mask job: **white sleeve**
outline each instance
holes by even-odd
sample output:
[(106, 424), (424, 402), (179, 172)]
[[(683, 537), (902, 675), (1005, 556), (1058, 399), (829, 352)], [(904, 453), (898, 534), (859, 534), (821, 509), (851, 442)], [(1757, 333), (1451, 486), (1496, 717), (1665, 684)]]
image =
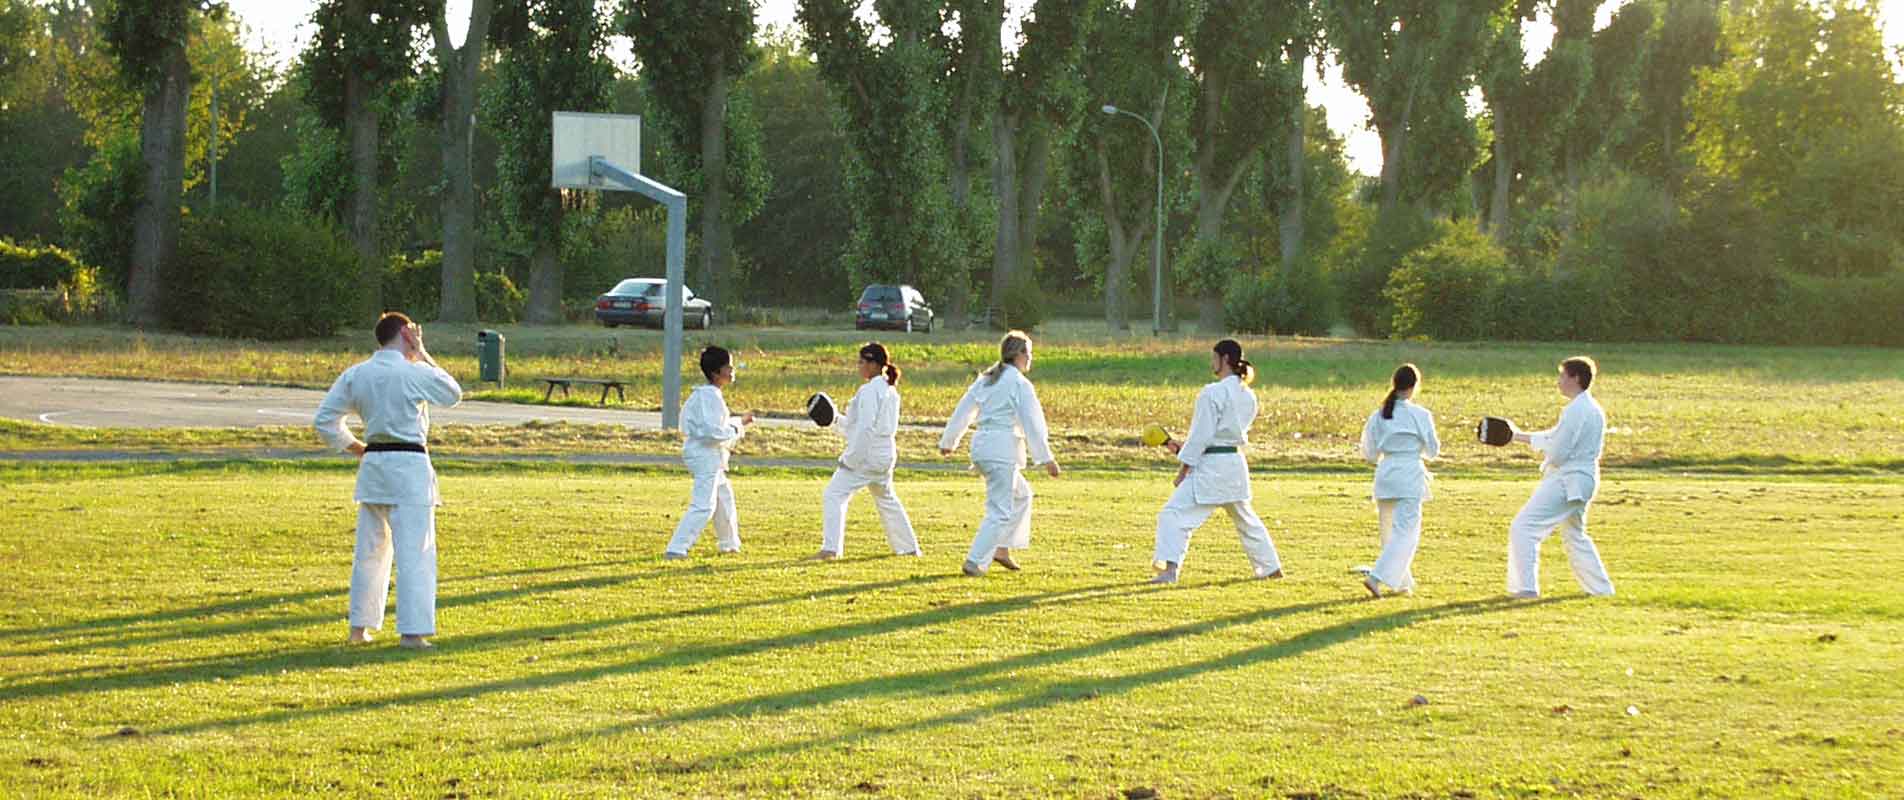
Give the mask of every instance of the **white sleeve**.
[(843, 432), (848, 443), (847, 450), (852, 451), (861, 451), (870, 445), (882, 411), (878, 392), (863, 386), (851, 401), (849, 412)]
[(1213, 436), (1217, 416), (1222, 412), (1216, 401), (1214, 388), (1207, 386), (1196, 397), (1191, 425), (1178, 454), (1178, 461), (1194, 468), (1200, 461)]
[(1372, 414), (1366, 422), (1361, 434), (1360, 447), (1363, 458), (1371, 464), (1379, 463), (1380, 455), (1375, 435), (1375, 431), (1380, 417), (1380, 410)]
[(682, 415), (682, 430), (690, 438), (722, 443), (738, 439), (742, 436), (742, 427), (728, 417), (724, 403), (718, 399), (706, 397), (706, 393), (698, 392), (691, 394)]
[(459, 383), (448, 373), (439, 367), (423, 364), (416, 364), (417, 371), (414, 377), (414, 386), (423, 401), (441, 407), (451, 407), (457, 405), (462, 398), (462, 390)]
[(880, 404), (878, 417), (869, 426), (872, 434), (883, 439), (890, 439), (896, 436), (899, 421), (900, 405), (900, 398), (896, 388), (881, 391), (882, 400)]
[(957, 405), (949, 418), (940, 442), (940, 450), (951, 450), (956, 448), (966, 432), (976, 420), (979, 408), (977, 393), (983, 380), (982, 376), (970, 386)]
[(1044, 413), (1033, 386), (1028, 380), (1023, 380), (1016, 390), (1019, 394), (1016, 410), (1019, 424), (1025, 433), (1027, 444), (1033, 465), (1041, 465), (1055, 460), (1048, 441), (1049, 432)]
[(1440, 445), (1434, 419), (1431, 413), (1425, 409), (1421, 409), (1422, 433), (1424, 440), (1423, 458), (1431, 460), (1439, 457)]
[(319, 436), (331, 450), (341, 452), (359, 441), (348, 429), (345, 424), (346, 415), (351, 411), (348, 385), (352, 374), (352, 370), (347, 370), (334, 383), (321, 402), (314, 419), (313, 426)]

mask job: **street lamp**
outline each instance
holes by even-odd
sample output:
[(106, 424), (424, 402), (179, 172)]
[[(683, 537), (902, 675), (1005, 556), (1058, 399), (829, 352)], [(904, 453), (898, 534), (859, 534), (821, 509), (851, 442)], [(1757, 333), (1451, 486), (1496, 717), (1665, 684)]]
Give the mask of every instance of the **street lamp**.
[(1157, 159), (1156, 227), (1154, 232), (1153, 274), (1154, 278), (1153, 295), (1153, 336), (1159, 335), (1163, 322), (1162, 238), (1164, 234), (1164, 211), (1163, 198), (1164, 176), (1163, 147), (1160, 136), (1155, 126), (1141, 115), (1108, 104), (1101, 107), (1102, 112), (1108, 115), (1125, 115), (1137, 120), (1148, 129), (1156, 145)]

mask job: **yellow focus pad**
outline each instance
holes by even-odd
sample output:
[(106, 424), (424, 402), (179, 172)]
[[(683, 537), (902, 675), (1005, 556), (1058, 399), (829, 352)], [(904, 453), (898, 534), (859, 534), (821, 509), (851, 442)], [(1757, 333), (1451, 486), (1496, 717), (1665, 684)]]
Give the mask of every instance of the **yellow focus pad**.
[(1170, 437), (1163, 427), (1156, 425), (1152, 425), (1145, 429), (1140, 436), (1140, 441), (1147, 446), (1160, 446), (1166, 443)]

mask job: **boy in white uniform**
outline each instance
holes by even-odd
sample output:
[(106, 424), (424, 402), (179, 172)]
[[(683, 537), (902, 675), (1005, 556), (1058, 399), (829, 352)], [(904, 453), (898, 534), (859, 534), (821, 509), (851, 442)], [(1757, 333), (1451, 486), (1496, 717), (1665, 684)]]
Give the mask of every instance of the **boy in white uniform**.
[(823, 494), (823, 543), (814, 560), (835, 560), (843, 554), (846, 513), (853, 495), (863, 487), (871, 493), (891, 549), (898, 555), (920, 556), (920, 547), (906, 511), (893, 490), (893, 472), (896, 461), (896, 438), (901, 400), (896, 386), (901, 374), (884, 345), (872, 341), (859, 349), (859, 374), (865, 382), (852, 399), (843, 420), (838, 421), (847, 444), (833, 476)]
[(1244, 454), (1248, 431), (1258, 411), (1257, 399), (1248, 384), (1254, 379), (1254, 366), (1243, 358), (1240, 343), (1227, 339), (1217, 343), (1212, 352), (1212, 369), (1219, 379), (1199, 391), (1190, 429), (1183, 443), (1167, 442), (1181, 464), (1172, 496), (1158, 514), (1153, 565), (1158, 571), (1151, 583), (1176, 584), (1191, 534), (1218, 508), (1228, 511), (1257, 578), (1282, 578), (1279, 556), (1266, 528), (1252, 508), (1250, 476)]
[[(435, 507), (442, 502), (427, 449), (428, 405), (455, 406), (463, 395), (458, 383), (436, 364), (423, 345), (421, 329), (402, 313), (384, 313), (373, 330), (381, 348), (368, 360), (350, 367), (336, 380), (320, 404), (312, 425), (329, 447), (360, 458), (353, 499), (359, 504), (349, 603), (349, 644), (369, 643), (372, 630), (381, 629), (394, 560), (398, 601), (397, 626), (403, 648), (424, 649), (432, 646), (426, 637), (435, 635), (436, 556)], [(364, 421), (364, 441), (358, 440), (345, 426), (346, 415), (354, 413)]]
[(983, 577), (993, 561), (1013, 571), (1020, 569), (1010, 551), (1029, 547), (1032, 490), (1020, 472), (1027, 462), (1026, 447), (1030, 447), (1032, 463), (1040, 465), (1055, 479), (1062, 471), (1049, 448), (1047, 423), (1033, 386), (1025, 375), (1032, 363), (1031, 341), (1025, 333), (1016, 330), (1008, 332), (1000, 342), (1000, 360), (981, 374), (964, 395), (950, 417), (940, 443), (941, 455), (950, 455), (969, 428), (978, 426), (971, 445), (971, 461), (986, 480), (986, 510), (962, 570), (969, 577)]
[(1579, 355), (1561, 362), (1556, 387), (1569, 400), (1555, 427), (1536, 433), (1515, 432), (1514, 439), (1544, 452), (1541, 481), (1510, 527), (1508, 547), (1507, 592), (1514, 597), (1530, 598), (1539, 597), (1538, 562), (1540, 544), (1558, 527), (1561, 531), (1576, 580), (1589, 595), (1610, 596), (1615, 591), (1595, 545), (1586, 532), (1588, 506), (1597, 491), (1606, 424), (1606, 414), (1588, 391), (1598, 372), (1593, 359)]
[(1364, 589), (1378, 599), (1384, 585), (1395, 591), (1410, 592), (1414, 587), (1412, 564), (1420, 540), (1423, 502), (1431, 498), (1430, 476), (1422, 461), (1437, 458), (1440, 446), (1432, 413), (1412, 401), (1420, 380), (1420, 370), (1412, 364), (1404, 364), (1393, 374), (1390, 392), (1381, 408), (1372, 414), (1362, 431), (1361, 448), (1364, 458), (1377, 466), (1371, 493), (1378, 509), (1380, 557), (1364, 578)]
[(735, 371), (730, 352), (718, 346), (708, 346), (700, 354), (700, 366), (709, 383), (694, 390), (682, 408), (681, 423), (684, 435), (683, 462), (691, 473), (693, 482), (689, 506), (678, 524), (664, 553), (664, 559), (684, 559), (705, 528), (712, 522), (720, 554), (737, 553), (741, 547), (734, 497), (727, 473), (731, 449), (755, 421), (752, 413), (737, 418), (730, 415), (721, 389), (735, 381)]

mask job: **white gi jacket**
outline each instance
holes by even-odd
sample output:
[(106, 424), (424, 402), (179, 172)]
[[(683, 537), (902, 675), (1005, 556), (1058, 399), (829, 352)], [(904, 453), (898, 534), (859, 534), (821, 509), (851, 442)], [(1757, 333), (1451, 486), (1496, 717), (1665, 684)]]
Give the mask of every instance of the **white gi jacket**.
[[(412, 443), (427, 446), (428, 405), (451, 407), (460, 402), (462, 391), (459, 384), (445, 370), (423, 363), (410, 362), (397, 350), (378, 350), (370, 359), (350, 367), (336, 380), (320, 404), (312, 425), (328, 447), (340, 452), (359, 441), (345, 426), (346, 415), (354, 413), (364, 421), (364, 440), (373, 443)], [(354, 497), (357, 503), (401, 505), (440, 505), (436, 478), (428, 453), (396, 452), (366, 453), (360, 463)]]
[(1547, 430), (1529, 434), (1532, 446), (1545, 454), (1541, 470), (1544, 476), (1559, 480), (1566, 490), (1567, 500), (1571, 502), (1590, 502), (1596, 492), (1600, 474), (1599, 461), (1603, 452), (1606, 417), (1603, 410), (1587, 391), (1582, 391), (1566, 405), (1556, 426)]
[[(1248, 501), (1251, 497), (1250, 479), (1243, 450), (1247, 445), (1247, 433), (1258, 411), (1258, 403), (1253, 391), (1236, 376), (1232, 375), (1205, 386), (1197, 396), (1190, 429), (1178, 452), (1178, 460), (1191, 468), (1189, 478), (1198, 504), (1211, 505)], [(1236, 447), (1235, 453), (1207, 453), (1206, 449), (1215, 446)]]
[(1030, 448), (1031, 463), (1042, 465), (1053, 461), (1048, 439), (1048, 428), (1042, 408), (1031, 383), (1014, 365), (1006, 364), (995, 383), (989, 383), (982, 374), (966, 392), (951, 415), (940, 442), (941, 450), (955, 449), (967, 430), (976, 423), (977, 429), (973, 436), (970, 460), (974, 463), (1010, 463), (1021, 468), (1027, 464), (1026, 447)]
[(1379, 409), (1372, 413), (1362, 432), (1361, 447), (1364, 459), (1376, 465), (1372, 496), (1377, 500), (1413, 498), (1431, 499), (1429, 484), (1432, 477), (1423, 464), (1424, 460), (1438, 457), (1440, 445), (1431, 412), (1407, 399), (1396, 399), (1392, 419), (1384, 419)]
[(861, 386), (852, 399), (840, 423), (842, 435), (846, 438), (846, 446), (838, 462), (849, 470), (869, 475), (882, 475), (893, 470), (896, 462), (896, 434), (899, 421), (900, 397), (895, 386), (888, 384), (883, 374), (878, 374)]
[(685, 438), (683, 448), (683, 462), (692, 473), (701, 474), (727, 470), (732, 446), (744, 436), (745, 428), (740, 419), (730, 415), (720, 388), (709, 383), (695, 388), (682, 408), (681, 425)]

